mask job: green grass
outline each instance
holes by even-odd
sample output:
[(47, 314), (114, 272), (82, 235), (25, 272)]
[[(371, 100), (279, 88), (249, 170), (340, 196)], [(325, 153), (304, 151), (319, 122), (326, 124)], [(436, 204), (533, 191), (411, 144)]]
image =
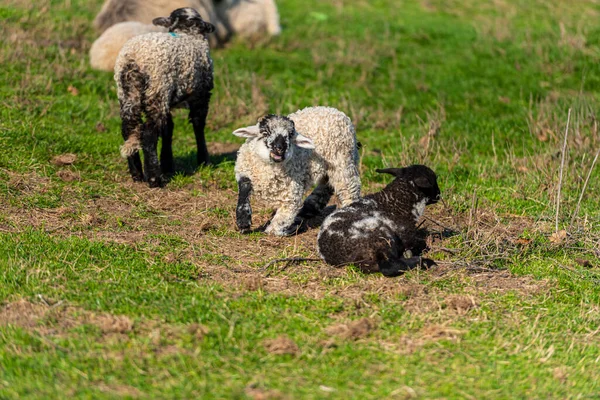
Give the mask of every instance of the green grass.
[[(592, 173), (574, 223), (570, 223), (593, 158), (600, 145), (596, 112), (600, 104), (600, 6), (593, 1), (554, 2), (510, 0), (484, 3), (477, 1), (279, 1), (283, 35), (252, 49), (240, 40), (213, 52), (216, 83), (208, 119), (208, 142), (242, 143), (230, 133), (269, 112), (289, 113), (308, 105), (330, 105), (345, 111), (356, 125), (362, 149), (362, 179), (366, 192), (377, 190), (389, 179), (374, 172), (377, 167), (424, 163), (436, 170), (447, 206), (432, 206), (427, 215), (458, 234), (433, 241), (430, 255), (441, 264), (430, 271), (413, 271), (395, 280), (364, 274), (352, 268), (333, 270), (321, 263), (263, 267), (270, 259), (315, 255), (315, 230), (296, 238), (274, 239), (261, 234), (241, 235), (235, 231), (233, 161), (212, 153), (213, 166), (196, 170), (193, 132), (182, 111), (175, 114), (174, 151), (179, 172), (165, 189), (155, 190), (132, 184), (117, 148), (122, 142), (113, 74), (90, 70), (87, 54), (96, 34), (90, 25), (102, 2), (45, 0), (39, 4), (0, 0), (0, 189), (0, 398), (416, 398), (590, 398), (599, 397), (600, 327), (600, 195), (598, 166)], [(568, 109), (572, 109), (558, 228), (570, 230), (567, 239), (554, 244), (555, 204), (562, 145)], [(333, 334), (330, 327), (366, 318), (374, 325), (369, 331), (353, 335)], [(269, 350), (266, 340), (282, 336), (290, 338), (299, 348), (282, 355)], [(54, 166), (53, 157), (72, 152), (78, 157), (72, 166)], [(123, 329), (102, 322), (121, 318), (130, 323)], [(267, 217), (270, 210), (256, 207), (256, 224)], [(429, 230), (440, 233), (440, 227), (430, 221)]]

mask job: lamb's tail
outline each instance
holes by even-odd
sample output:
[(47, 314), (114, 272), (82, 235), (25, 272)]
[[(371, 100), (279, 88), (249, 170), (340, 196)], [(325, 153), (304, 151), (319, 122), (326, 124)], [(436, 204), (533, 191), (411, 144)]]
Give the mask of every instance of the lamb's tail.
[(138, 0), (106, 0), (101, 10), (94, 20), (94, 26), (98, 31), (103, 32), (114, 24), (121, 22), (132, 20), (137, 9), (143, 6), (143, 4), (138, 4)]
[(141, 141), (142, 126), (143, 124), (142, 117), (145, 101), (144, 91), (148, 82), (146, 75), (142, 73), (138, 65), (132, 61), (125, 65), (121, 70), (118, 77), (120, 91), (119, 96), (121, 108), (122, 131), (125, 142), (120, 148), (121, 155), (125, 158), (132, 156), (142, 148)]
[(132, 134), (128, 138), (123, 145), (120, 146), (120, 153), (123, 158), (127, 158), (137, 153), (141, 148), (140, 137)]

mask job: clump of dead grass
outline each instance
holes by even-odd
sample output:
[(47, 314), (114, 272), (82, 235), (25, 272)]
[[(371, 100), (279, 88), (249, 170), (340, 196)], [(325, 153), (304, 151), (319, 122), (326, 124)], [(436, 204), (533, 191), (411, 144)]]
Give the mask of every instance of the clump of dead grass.
[(282, 335), (278, 337), (273, 339), (267, 339), (263, 341), (263, 345), (266, 351), (271, 354), (278, 355), (291, 355), (296, 356), (300, 354), (300, 350), (297, 344), (291, 339), (287, 335)]
[(361, 319), (345, 323), (335, 324), (326, 328), (325, 331), (328, 335), (336, 336), (346, 340), (357, 340), (371, 334), (377, 327), (377, 323), (373, 319), (367, 318), (361, 318)]

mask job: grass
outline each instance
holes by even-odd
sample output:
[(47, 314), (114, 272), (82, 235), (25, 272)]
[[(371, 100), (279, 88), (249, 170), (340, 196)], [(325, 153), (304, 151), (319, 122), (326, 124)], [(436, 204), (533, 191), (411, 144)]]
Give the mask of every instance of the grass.
[[(90, 70), (86, 54), (96, 36), (90, 23), (102, 4), (97, 0), (23, 2), (0, 0), (0, 143), (0, 377), (0, 398), (416, 398), (594, 398), (600, 393), (598, 381), (600, 306), (600, 196), (598, 167), (593, 171), (568, 237), (553, 239), (558, 176), (568, 108), (572, 109), (558, 227), (567, 230), (600, 141), (596, 113), (600, 103), (600, 7), (593, 1), (550, 2), (510, 0), (489, 2), (467, 1), (278, 1), (283, 27), (282, 36), (253, 47), (239, 41), (213, 52), (216, 83), (206, 130), (214, 166), (196, 169), (193, 133), (183, 113), (176, 113), (174, 148), (178, 173), (165, 189), (155, 190), (131, 182), (118, 150), (120, 123), (113, 74)], [(236, 233), (234, 217), (236, 194), (231, 153), (241, 142), (230, 133), (268, 112), (288, 113), (315, 103), (337, 107), (352, 117), (363, 145), (361, 171), (366, 193), (380, 189), (388, 179), (373, 172), (376, 167), (424, 163), (436, 170), (447, 205), (430, 207), (426, 224), (432, 234), (430, 254), (440, 265), (429, 271), (413, 271), (396, 280), (362, 273), (353, 268), (333, 269), (321, 263), (276, 264), (263, 269), (269, 260), (286, 257), (315, 257), (316, 230), (288, 239)], [(53, 158), (68, 152), (78, 156), (73, 165), (57, 166)], [(270, 210), (256, 206), (255, 225), (267, 219)], [(456, 232), (447, 236), (440, 225)]]

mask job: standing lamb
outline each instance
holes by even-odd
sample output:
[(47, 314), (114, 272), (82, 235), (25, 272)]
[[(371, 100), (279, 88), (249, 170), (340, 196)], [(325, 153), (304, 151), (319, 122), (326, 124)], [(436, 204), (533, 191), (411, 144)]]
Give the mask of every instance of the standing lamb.
[[(237, 129), (234, 134), (248, 139), (239, 150), (235, 168), (239, 191), (236, 219), (238, 228), (243, 232), (249, 232), (251, 225), (251, 214), (250, 197), (252, 193), (273, 205), (277, 210), (265, 230), (266, 233), (283, 236), (294, 234), (297, 228), (295, 221), (297, 216), (305, 218), (322, 211), (335, 191), (343, 207), (360, 198), (360, 179), (358, 169), (359, 160), (355, 129), (351, 121), (344, 113), (329, 107), (309, 107), (286, 116), (276, 115), (268, 115), (259, 120), (258, 125)], [(316, 183), (316, 188), (303, 204), (303, 194)]]
[[(197, 144), (197, 159), (199, 165), (208, 163), (209, 159), (205, 141), (204, 130), (213, 84), (213, 66), (206, 34), (214, 31), (214, 26), (202, 20), (201, 16), (192, 8), (181, 8), (172, 12), (170, 17), (158, 18), (153, 21), (155, 25), (168, 27), (169, 33), (151, 33), (135, 37), (127, 42), (118, 56), (115, 68), (115, 77), (120, 105), (122, 124), (122, 132), (125, 142), (121, 149), (122, 156), (127, 158), (131, 175), (135, 182), (144, 179), (139, 150), (144, 149), (144, 170), (150, 187), (162, 186), (161, 172), (167, 174), (173, 172), (172, 142), (173, 124), (171, 114), (171, 108), (187, 105)], [(162, 136), (163, 142), (159, 165), (157, 153), (158, 136)], [(144, 115), (146, 121), (141, 120)]]
[(415, 256), (406, 257), (405, 251), (418, 252), (425, 248), (424, 241), (417, 238), (417, 230), (416, 223), (424, 211), (426, 205), (433, 204), (439, 200), (440, 192), (435, 173), (424, 165), (414, 165), (404, 168), (377, 169), (377, 172), (391, 174), (397, 178), (380, 192), (366, 196), (344, 208), (335, 211), (324, 220), (317, 241), (319, 255), (328, 263), (336, 266), (354, 264), (366, 271), (379, 271), (386, 276), (395, 276), (422, 264), (428, 267), (436, 264), (431, 260)]

